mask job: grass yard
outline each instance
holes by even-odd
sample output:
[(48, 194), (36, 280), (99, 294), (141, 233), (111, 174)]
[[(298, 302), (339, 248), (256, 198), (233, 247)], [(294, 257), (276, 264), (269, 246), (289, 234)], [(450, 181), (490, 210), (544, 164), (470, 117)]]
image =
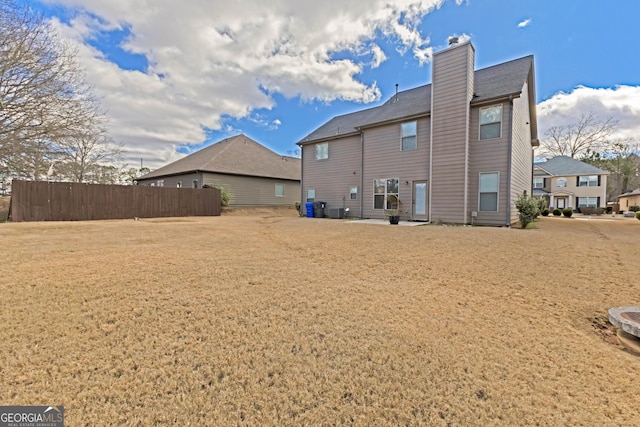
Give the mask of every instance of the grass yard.
[(301, 218), (285, 212), (236, 212), (217, 217), (105, 221), (0, 224), (1, 259), (0, 264), (0, 405), (64, 405), (68, 426), (148, 425), (427, 425), (431, 426), (548, 425), (601, 426), (640, 425), (640, 359), (605, 337), (608, 307), (640, 304), (639, 253), (640, 220), (542, 218), (533, 229), (428, 226), (395, 227), (336, 220)]

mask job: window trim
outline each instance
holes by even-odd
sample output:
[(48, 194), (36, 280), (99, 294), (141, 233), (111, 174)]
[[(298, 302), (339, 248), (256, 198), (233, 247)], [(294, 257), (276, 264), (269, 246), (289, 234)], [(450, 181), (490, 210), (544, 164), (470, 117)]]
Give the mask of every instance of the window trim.
[[(503, 104), (499, 103), (501, 104), (496, 104), (480, 108), (478, 115), (479, 122), (478, 133), (478, 140), (487, 140), (498, 139), (502, 138)], [(499, 117), (499, 121), (496, 121), (484, 123), (482, 121), (482, 112), (499, 106), (500, 112)], [(483, 126), (494, 125), (497, 123), (499, 124), (499, 134), (497, 137), (493, 137), (483, 138), (482, 135), (482, 130)]]
[[(534, 177), (533, 180), (533, 188), (536, 189), (540, 189), (544, 188), (544, 182), (545, 178), (541, 177)], [(538, 186), (536, 184), (536, 180), (540, 180), (538, 182), (542, 184)]]
[(315, 144), (315, 160), (323, 160), (328, 159), (329, 155), (328, 151), (329, 152), (328, 142), (323, 142), (325, 143), (319, 143)]
[[(388, 195), (395, 195), (400, 201), (399, 194), (400, 186), (400, 182), (399, 177), (393, 177), (391, 178), (381, 178), (373, 179), (373, 205), (372, 207), (374, 211), (377, 211), (390, 209), (388, 206)], [(397, 193), (388, 191), (388, 182), (394, 180), (398, 183), (396, 185), (397, 189)], [(384, 181), (384, 193), (376, 193), (376, 181)], [(376, 197), (381, 195), (383, 196), (383, 208), (376, 208)]]
[[(577, 207), (580, 208), (597, 208), (598, 206), (598, 197), (596, 196), (590, 196), (588, 197), (579, 197), (578, 200)], [(584, 204), (584, 200), (591, 200), (592, 198), (594, 202), (592, 207), (590, 204)]]
[[(558, 177), (557, 179), (556, 177), (555, 186), (557, 188), (566, 188), (568, 184), (568, 179), (565, 177)], [(564, 185), (559, 185), (560, 181), (564, 183)]]
[[(280, 183), (276, 183), (275, 186), (275, 197), (285, 197), (285, 185)], [(278, 190), (279, 186), (282, 190), (282, 194), (278, 194)]]
[[(306, 198), (307, 202), (316, 200), (315, 199), (315, 192), (316, 192), (315, 188), (307, 188), (306, 193)], [(309, 197), (311, 192), (313, 192), (313, 197)]]
[(358, 191), (358, 187), (357, 186), (354, 186), (350, 187), (350, 193), (349, 200), (357, 200)]
[[(478, 176), (478, 211), (483, 212), (498, 213), (500, 200), (499, 201), (500, 185), (500, 171), (494, 171), (492, 172), (480, 172)], [(497, 187), (495, 191), (483, 191), (482, 186), (482, 178), (481, 180), (482, 175), (497, 175), (497, 181), (496, 185)], [(495, 194), (496, 195), (495, 210), (481, 210), (482, 202), (481, 204), (483, 194)]]
[[(417, 150), (417, 121), (414, 120), (409, 122), (401, 123), (400, 127), (401, 131), (401, 151), (412, 151)], [(413, 125), (413, 134), (405, 134), (405, 127), (409, 125)], [(405, 140), (409, 141), (412, 137), (413, 141), (413, 146), (409, 148), (405, 148)]]
[(598, 175), (581, 175), (579, 176), (578, 177), (578, 187), (595, 187), (599, 186), (598, 184), (599, 178), (598, 180)]

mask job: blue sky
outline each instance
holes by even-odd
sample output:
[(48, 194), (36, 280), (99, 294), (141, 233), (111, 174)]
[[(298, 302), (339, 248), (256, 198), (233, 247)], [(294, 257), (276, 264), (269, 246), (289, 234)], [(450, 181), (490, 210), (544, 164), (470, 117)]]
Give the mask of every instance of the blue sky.
[(126, 162), (136, 167), (143, 158), (145, 165), (155, 168), (227, 136), (244, 133), (282, 155), (293, 152), (296, 142), (333, 116), (377, 105), (392, 96), (396, 82), (402, 90), (431, 82), (430, 54), (446, 47), (448, 37), (454, 35), (469, 38), (476, 48), (476, 69), (532, 54), (535, 58), (539, 129), (576, 122), (580, 115), (592, 112), (603, 119), (613, 117), (619, 120), (619, 137), (640, 138), (640, 57), (636, 43), (640, 38), (640, 2), (635, 0), (466, 0), (392, 0), (365, 0), (316, 2), (247, 0), (232, 2), (193, 0), (154, 0), (152, 9), (141, 2), (115, 2), (108, 0), (43, 0), (29, 3), (43, 10), (63, 36), (78, 44), (80, 60), (111, 118), (112, 137), (124, 147)]

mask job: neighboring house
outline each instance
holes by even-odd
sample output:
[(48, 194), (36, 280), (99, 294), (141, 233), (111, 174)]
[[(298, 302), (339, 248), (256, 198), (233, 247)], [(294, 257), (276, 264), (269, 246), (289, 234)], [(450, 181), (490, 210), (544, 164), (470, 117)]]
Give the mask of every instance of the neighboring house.
[(474, 72), (474, 46), (468, 42), (453, 45), (433, 56), (433, 83), (399, 92), (383, 105), (332, 118), (297, 144), (302, 148), (302, 200), (326, 201), (326, 208), (349, 208), (351, 216), (382, 219), (396, 196), (401, 200), (401, 219), (448, 223), (508, 226), (517, 221), (517, 211), (513, 202), (523, 193), (530, 194), (533, 162), (533, 147), (538, 146), (533, 56), (528, 56)]
[(147, 185), (171, 187), (200, 188), (205, 185), (222, 187), (231, 194), (230, 206), (244, 206), (249, 207), (294, 205), (299, 200), (300, 190), (301, 160), (297, 158), (279, 155), (244, 135), (239, 135), (218, 142), (147, 174), (138, 179), (138, 185)]
[(630, 192), (625, 193), (619, 196), (619, 209), (623, 211), (629, 211), (629, 208), (633, 206), (640, 206), (640, 189), (637, 189)]
[(560, 209), (567, 208), (579, 209), (585, 207), (606, 207), (607, 201), (606, 189), (608, 172), (596, 167), (566, 156), (558, 156), (544, 162), (534, 163), (533, 196), (546, 199), (550, 209), (556, 208)]

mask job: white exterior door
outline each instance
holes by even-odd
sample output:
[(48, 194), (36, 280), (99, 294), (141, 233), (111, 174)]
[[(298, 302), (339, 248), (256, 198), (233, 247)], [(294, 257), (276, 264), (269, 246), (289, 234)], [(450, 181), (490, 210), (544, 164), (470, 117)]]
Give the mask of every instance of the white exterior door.
[(412, 220), (424, 221), (428, 220), (427, 210), (428, 190), (427, 181), (414, 181), (413, 184), (412, 216)]

